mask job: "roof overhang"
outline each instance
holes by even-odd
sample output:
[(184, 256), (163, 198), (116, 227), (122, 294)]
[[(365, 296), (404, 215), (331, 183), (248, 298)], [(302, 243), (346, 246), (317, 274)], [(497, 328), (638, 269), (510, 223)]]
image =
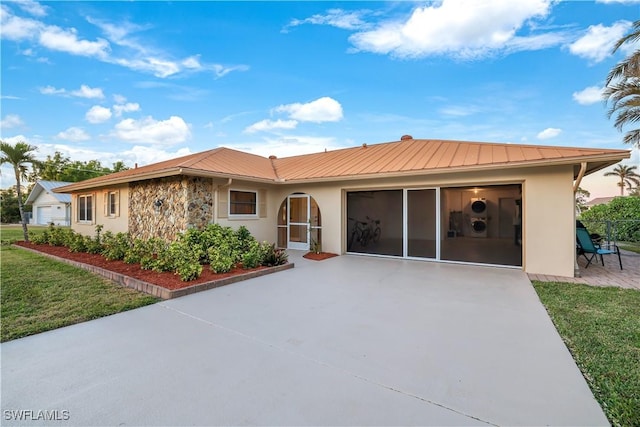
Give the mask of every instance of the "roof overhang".
[(194, 168), (174, 167), (140, 173), (123, 175), (116, 175), (112, 178), (104, 177), (99, 182), (83, 181), (56, 188), (52, 190), (57, 193), (70, 193), (93, 189), (104, 188), (146, 180), (170, 177), (183, 175), (226, 180), (231, 179), (274, 185), (282, 185), (320, 183), (387, 178), (399, 178), (411, 176), (418, 176), (481, 172), (500, 169), (504, 170), (528, 168), (535, 168), (566, 165), (572, 167), (574, 180), (579, 176), (582, 163), (586, 163), (585, 176), (596, 172), (630, 157), (630, 150), (611, 150), (610, 152), (597, 154), (568, 157), (500, 163), (476, 164), (468, 166), (448, 167), (440, 168), (355, 174), (336, 175), (295, 179), (273, 179), (246, 175), (225, 173)]
[(106, 188), (126, 184), (133, 182), (155, 179), (184, 175), (184, 176), (203, 177), (225, 180), (232, 179), (273, 184), (278, 181), (261, 178), (235, 174), (222, 173), (197, 169), (179, 167), (132, 175), (134, 176), (121, 176), (111, 179), (107, 178), (98, 183), (82, 181), (52, 190), (58, 193), (67, 193), (100, 188)]

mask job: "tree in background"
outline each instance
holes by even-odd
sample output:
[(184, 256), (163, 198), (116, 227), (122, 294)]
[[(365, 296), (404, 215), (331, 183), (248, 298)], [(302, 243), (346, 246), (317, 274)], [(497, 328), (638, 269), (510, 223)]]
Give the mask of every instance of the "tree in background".
[(4, 190), (0, 190), (0, 222), (5, 223), (16, 223), (20, 222), (20, 215), (16, 193), (14, 188), (9, 188)]
[(26, 219), (24, 216), (24, 210), (22, 196), (22, 187), (21, 182), (22, 178), (27, 179), (27, 163), (33, 166), (39, 164), (35, 158), (33, 153), (37, 148), (24, 142), (18, 142), (14, 145), (0, 141), (0, 151), (2, 155), (0, 158), (0, 164), (8, 163), (13, 166), (16, 182), (16, 195), (19, 213), (23, 231), (24, 240), (28, 242), (28, 232)]
[[(622, 131), (623, 127), (637, 123), (640, 119), (640, 49), (636, 49), (633, 53), (615, 66), (609, 73), (607, 77), (603, 97), (610, 105), (608, 116), (616, 115), (615, 127)], [(640, 39), (640, 21), (635, 21), (630, 33), (618, 40), (612, 51), (613, 54), (624, 45), (634, 43)], [(640, 148), (640, 129), (631, 129), (624, 134), (623, 142), (634, 145)]]
[(592, 233), (597, 233), (603, 236), (607, 236), (607, 221), (611, 221), (611, 238), (619, 241), (640, 242), (640, 197), (615, 197), (613, 200), (606, 204), (597, 205), (582, 213), (580, 218)]
[(586, 206), (587, 200), (590, 196), (590, 192), (580, 187), (579, 186), (576, 192), (576, 211), (579, 212), (583, 212), (587, 209)]
[(34, 172), (30, 177), (31, 181), (41, 180), (71, 182), (77, 182), (128, 169), (122, 161), (114, 162), (112, 168), (105, 167), (97, 160), (92, 160), (84, 162), (80, 161), (73, 161), (68, 157), (64, 157), (61, 153), (56, 151), (53, 156), (48, 155), (47, 158), (34, 168)]
[(635, 171), (637, 168), (637, 166), (631, 166), (619, 164), (612, 171), (604, 173), (604, 176), (616, 176), (619, 178), (619, 182), (617, 184), (620, 188), (620, 195), (623, 196), (625, 187), (627, 187), (630, 191), (633, 187), (633, 183), (637, 186), (640, 185), (640, 176)]

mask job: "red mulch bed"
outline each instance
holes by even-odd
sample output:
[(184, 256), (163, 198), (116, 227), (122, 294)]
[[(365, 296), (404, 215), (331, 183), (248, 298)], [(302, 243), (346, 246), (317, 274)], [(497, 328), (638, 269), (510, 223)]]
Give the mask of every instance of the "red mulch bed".
[(170, 272), (159, 273), (154, 271), (141, 269), (140, 264), (128, 264), (121, 261), (111, 261), (98, 254), (78, 253), (71, 252), (65, 247), (28, 243), (20, 241), (14, 244), (63, 258), (95, 266), (141, 280), (171, 290), (179, 289), (202, 283), (209, 282), (233, 276), (244, 274), (248, 272), (265, 269), (267, 267), (259, 267), (252, 269), (235, 268), (228, 273), (218, 274), (214, 273), (209, 267), (209, 265), (203, 265), (202, 274), (198, 279), (190, 281), (182, 281), (179, 276)]
[(307, 259), (318, 261), (324, 260), (330, 258), (338, 256), (338, 254), (326, 252), (314, 253), (316, 252), (309, 252), (302, 256)]

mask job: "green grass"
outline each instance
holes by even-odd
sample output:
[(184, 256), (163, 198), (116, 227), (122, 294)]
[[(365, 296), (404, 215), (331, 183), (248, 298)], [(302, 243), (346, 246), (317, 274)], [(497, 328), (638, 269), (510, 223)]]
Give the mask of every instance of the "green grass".
[(10, 246), (1, 246), (0, 251), (1, 258), (0, 273), (0, 282), (2, 286), (0, 291), (1, 313), (0, 341), (6, 341), (97, 318), (155, 303), (159, 299), (125, 287), (122, 287), (88, 272), (66, 264), (49, 259), (43, 256)]
[[(10, 244), (17, 241), (24, 241), (23, 231), (21, 225), (17, 225), (11, 224), (12, 225), (2, 224), (0, 227), (0, 242), (3, 244)], [(42, 226), (28, 225), (28, 231), (32, 232), (35, 234), (40, 234), (46, 230), (48, 226)]]
[(636, 253), (640, 253), (640, 242), (618, 242), (618, 245), (621, 249), (631, 251)]
[(612, 425), (623, 426), (640, 426), (640, 291), (628, 289), (594, 287), (576, 284), (534, 281), (533, 284), (555, 325)]

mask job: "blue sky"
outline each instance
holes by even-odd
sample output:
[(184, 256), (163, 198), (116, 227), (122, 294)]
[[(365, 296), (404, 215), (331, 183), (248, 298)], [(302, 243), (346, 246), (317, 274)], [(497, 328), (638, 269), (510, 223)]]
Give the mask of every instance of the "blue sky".
[[(66, 2), (2, 1), (1, 7), (1, 138), (10, 143), (22, 140), (38, 147), (38, 158), (59, 151), (73, 160), (97, 159), (109, 166), (117, 160), (141, 165), (222, 146), (263, 155), (285, 156), (397, 140), (405, 134), (426, 138), (627, 149), (600, 99), (600, 91), (609, 69), (631, 51), (627, 49), (611, 56), (611, 47), (640, 17), (640, 1), (445, 0), (420, 2), (204, 2)], [(593, 196), (616, 195), (615, 178), (602, 178), (600, 173), (583, 181)], [(2, 188), (14, 184), (10, 170), (2, 167)], [(640, 164), (640, 155), (636, 148), (627, 164)]]

